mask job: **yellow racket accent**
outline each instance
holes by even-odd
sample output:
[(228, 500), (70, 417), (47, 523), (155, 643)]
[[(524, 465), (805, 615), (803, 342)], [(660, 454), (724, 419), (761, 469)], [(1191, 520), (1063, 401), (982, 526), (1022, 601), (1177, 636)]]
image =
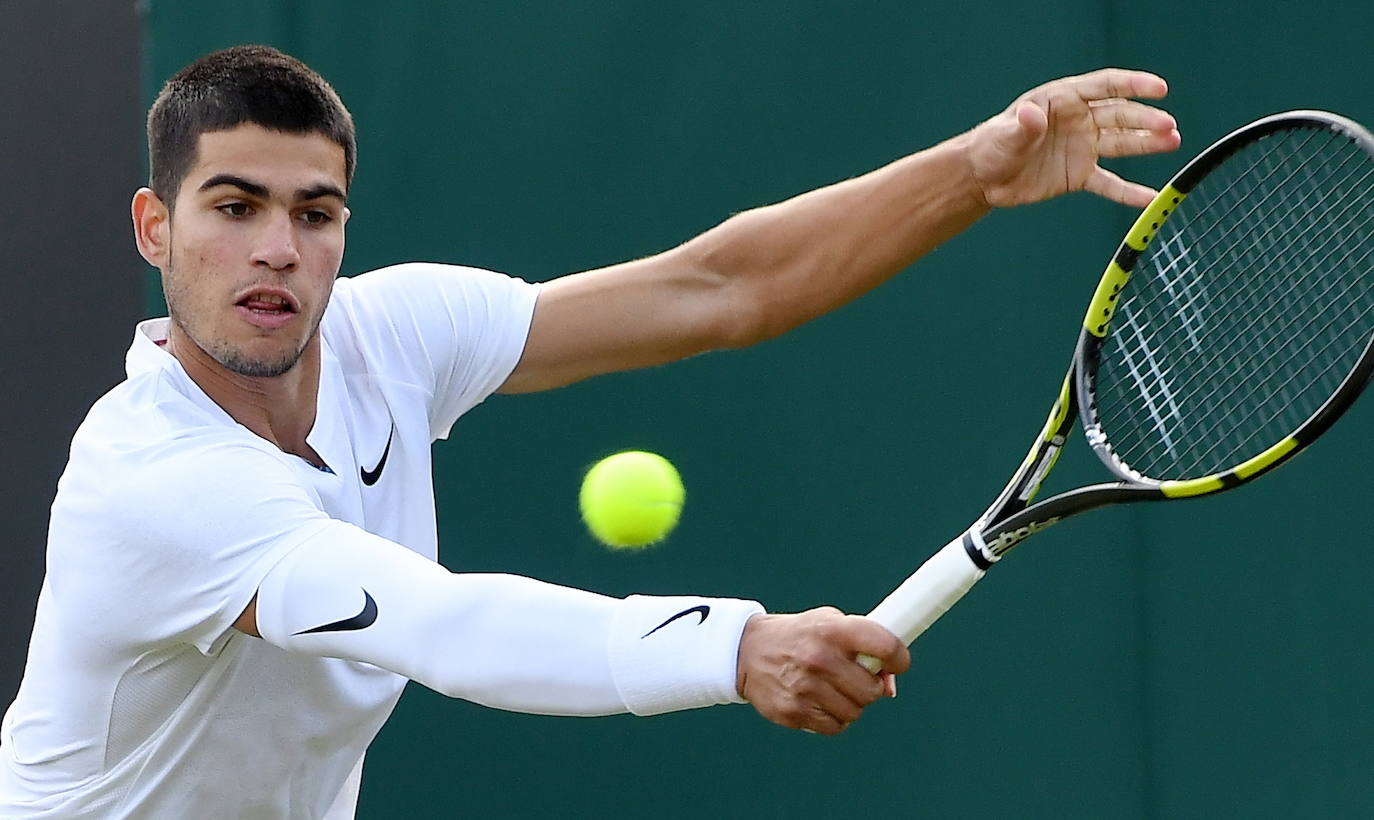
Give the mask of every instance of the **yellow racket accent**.
[(1166, 185), (1149, 205), (1142, 212), (1126, 236), (1124, 244), (1137, 251), (1143, 251), (1160, 227), (1186, 195), (1170, 185)]
[(1285, 456), (1298, 446), (1298, 441), (1292, 437), (1288, 437), (1267, 450), (1237, 466), (1233, 471), (1237, 476), (1243, 479), (1248, 478), (1273, 464), (1277, 460)]
[(1160, 489), (1167, 498), (1181, 498), (1195, 496), (1217, 491), (1222, 489), (1226, 486), (1219, 475), (1214, 475), (1194, 479), (1162, 482)]
[[(1093, 335), (1103, 339), (1116, 307), (1118, 297), (1132, 273), (1125, 269), (1115, 258), (1107, 267), (1091, 301), (1084, 320), (1084, 327)], [(1124, 239), (1124, 244), (1135, 251), (1142, 252), (1167, 218), (1187, 196), (1171, 185), (1166, 185), (1149, 205), (1140, 214)]]
[(1224, 474), (1220, 474), (1182, 481), (1165, 481), (1161, 483), (1161, 490), (1166, 497), (1177, 498), (1194, 496), (1216, 491), (1228, 486), (1223, 480), (1223, 475), (1232, 475), (1241, 479), (1246, 479), (1271, 466), (1294, 450), (1298, 445), (1298, 441), (1290, 436), (1251, 458)]
[(1062, 451), (1064, 440), (1063, 436), (1069, 415), (1071, 382), (1070, 377), (1066, 376), (1056, 401), (1051, 410), (1039, 437), (1028, 453), (1021, 466), (1021, 471), (1030, 469), (1034, 460), (1039, 459), (1040, 463), (1019, 496), (1022, 501), (1028, 503), (1035, 497), (1044, 478), (1053, 467)]
[(1070, 379), (1067, 375), (1062, 384), (1057, 401), (1052, 407), (1048, 417), (1039, 437), (1023, 461), (1023, 467), (1033, 460), (1041, 450), (1041, 442), (1051, 442), (1064, 424), (1069, 412), (1069, 392), (1071, 388)]
[(1114, 260), (1108, 266), (1091, 301), (1084, 319), (1084, 326), (1087, 331), (1098, 338), (1104, 338), (1117, 304), (1117, 298), (1132, 274), (1125, 270)]
[(1058, 400), (1052, 408), (1042, 433), (1042, 440), (1051, 441), (1057, 431), (1061, 429), (1068, 416), (1070, 403), (1069, 399), (1071, 386), (1069, 377), (1067, 375), (1062, 384)]

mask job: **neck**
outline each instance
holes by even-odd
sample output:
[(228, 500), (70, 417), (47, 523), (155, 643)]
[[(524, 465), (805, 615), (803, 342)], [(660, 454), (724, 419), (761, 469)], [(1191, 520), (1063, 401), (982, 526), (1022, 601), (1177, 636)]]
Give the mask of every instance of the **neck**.
[(167, 349), (179, 362), (194, 382), (233, 419), (260, 437), (271, 442), (283, 451), (297, 455), (319, 465), (323, 462), (306, 441), (315, 421), (320, 372), (320, 342), (318, 333), (312, 337), (296, 364), (283, 375), (272, 377), (250, 377), (230, 371), (209, 355), (184, 332), (176, 321), (169, 322)]

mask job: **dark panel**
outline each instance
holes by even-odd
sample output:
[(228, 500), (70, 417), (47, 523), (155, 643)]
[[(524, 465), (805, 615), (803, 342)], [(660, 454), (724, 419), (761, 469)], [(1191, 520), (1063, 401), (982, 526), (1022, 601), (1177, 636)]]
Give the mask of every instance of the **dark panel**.
[(0, 597), (0, 702), (8, 703), (18, 685), (42, 573), (47, 514), (71, 436), (90, 404), (123, 377), (123, 353), (143, 306), (142, 263), (133, 249), (128, 214), (129, 197), (142, 180), (139, 84), (139, 28), (132, 0), (86, 0), (76, 14), (65, 4), (36, 0), (15, 0), (4, 5), (0, 39), (0, 169), (0, 245), (5, 253), (0, 278), (5, 295), (3, 379), (8, 394), (0, 403), (0, 429), (6, 430), (6, 468), (0, 478), (7, 520), (0, 565), (6, 595)]

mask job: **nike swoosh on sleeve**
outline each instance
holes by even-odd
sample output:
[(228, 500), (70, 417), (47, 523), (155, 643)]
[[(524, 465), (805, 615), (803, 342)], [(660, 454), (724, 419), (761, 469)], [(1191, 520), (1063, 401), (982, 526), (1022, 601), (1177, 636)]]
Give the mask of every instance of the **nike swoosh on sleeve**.
[(377, 618), (378, 608), (373, 597), (363, 588), (365, 599), (363, 609), (355, 616), (301, 631), (293, 634), (299, 635), (324, 632), (361, 630), (372, 625)]
[(646, 638), (675, 621), (692, 614), (698, 614), (700, 618), (698, 625), (704, 622), (710, 613), (710, 605), (698, 605), (682, 611), (670, 617), (650, 631), (641, 636), (641, 639)]

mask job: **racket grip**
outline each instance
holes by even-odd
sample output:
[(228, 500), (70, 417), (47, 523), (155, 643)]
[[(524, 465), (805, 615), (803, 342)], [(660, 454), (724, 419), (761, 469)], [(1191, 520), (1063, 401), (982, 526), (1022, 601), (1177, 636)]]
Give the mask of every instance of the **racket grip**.
[[(868, 617), (878, 622), (909, 645), (969, 591), (973, 584), (986, 575), (986, 570), (977, 567), (967, 553), (961, 535), (931, 557), (869, 613)], [(881, 669), (881, 663), (871, 656), (860, 654), (857, 661), (876, 675)]]

